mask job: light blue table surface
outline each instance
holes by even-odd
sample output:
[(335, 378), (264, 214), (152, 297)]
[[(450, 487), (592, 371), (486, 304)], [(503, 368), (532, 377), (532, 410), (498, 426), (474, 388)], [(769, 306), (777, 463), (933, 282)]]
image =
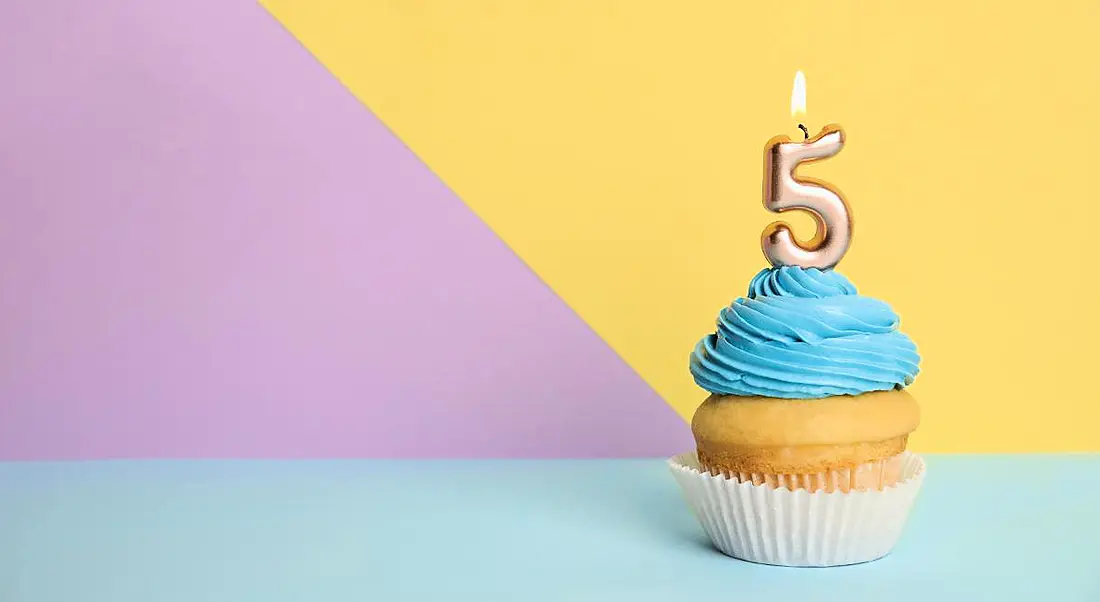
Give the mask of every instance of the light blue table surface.
[(833, 569), (794, 569), (753, 565), (722, 556), (709, 546), (662, 460), (556, 461), (176, 461), (0, 464), (0, 602), (75, 602), (413, 600), (601, 601), (606, 600), (790, 600), (799, 602), (876, 599), (898, 601), (1001, 600), (1100, 601), (1100, 455), (1070, 456), (932, 456), (929, 475), (901, 543), (892, 555), (874, 563)]

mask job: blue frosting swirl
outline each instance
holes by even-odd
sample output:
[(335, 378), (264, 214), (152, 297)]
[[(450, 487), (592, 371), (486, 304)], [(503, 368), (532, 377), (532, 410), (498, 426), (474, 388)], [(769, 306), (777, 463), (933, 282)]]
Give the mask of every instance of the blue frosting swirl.
[(786, 266), (761, 270), (751, 281), (746, 298), (739, 298), (719, 313), (716, 332), (700, 340), (691, 357), (690, 368), (697, 385), (714, 394), (806, 399), (901, 388), (911, 384), (919, 371), (920, 358), (913, 340), (898, 330), (899, 317), (885, 302), (858, 295), (856, 288), (844, 276), (832, 270)]

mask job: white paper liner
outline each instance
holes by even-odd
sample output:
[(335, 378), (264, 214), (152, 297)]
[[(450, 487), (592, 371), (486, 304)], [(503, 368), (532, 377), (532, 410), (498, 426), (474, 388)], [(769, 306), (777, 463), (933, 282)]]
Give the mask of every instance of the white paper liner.
[(669, 465), (685, 496), (687, 502), (716, 548), (726, 555), (756, 563), (801, 567), (822, 567), (854, 564), (878, 559), (888, 554), (897, 542), (925, 475), (925, 463), (920, 457), (909, 452), (903, 452), (901, 479), (897, 484), (880, 491), (834, 492), (830, 493), (788, 489), (737, 481), (720, 475), (716, 476), (700, 470), (695, 451), (670, 458)]

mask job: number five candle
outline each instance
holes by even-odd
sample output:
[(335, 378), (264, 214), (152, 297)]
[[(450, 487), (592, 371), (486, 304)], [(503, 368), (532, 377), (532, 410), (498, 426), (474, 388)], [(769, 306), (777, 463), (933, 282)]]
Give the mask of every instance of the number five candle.
[[(782, 222), (771, 223), (764, 231), (762, 237), (762, 251), (773, 266), (798, 266), (825, 269), (834, 267), (843, 257), (850, 245), (853, 231), (853, 226), (850, 210), (842, 194), (828, 183), (805, 177), (796, 177), (795, 172), (799, 165), (831, 157), (839, 153), (845, 143), (845, 134), (839, 125), (827, 125), (811, 139), (805, 126), (798, 124), (806, 136), (803, 142), (794, 142), (786, 135), (773, 137), (766, 145), (763, 197), (764, 205), (769, 211), (780, 213), (793, 209), (808, 211), (816, 223), (816, 234), (810, 242), (804, 244), (794, 239), (789, 224)], [(804, 76), (800, 70), (796, 75), (791, 99), (792, 117), (805, 112), (806, 92)]]

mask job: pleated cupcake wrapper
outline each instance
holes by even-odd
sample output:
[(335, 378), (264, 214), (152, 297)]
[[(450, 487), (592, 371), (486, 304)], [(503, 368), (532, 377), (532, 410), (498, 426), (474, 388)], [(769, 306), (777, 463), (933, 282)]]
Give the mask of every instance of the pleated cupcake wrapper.
[[(806, 489), (812, 492), (822, 490), (827, 492), (872, 489), (880, 490), (901, 480), (904, 455), (899, 455), (877, 461), (866, 463), (855, 467), (831, 470), (814, 474), (723, 473), (726, 476), (742, 482), (750, 482), (757, 485), (769, 485), (773, 487), (792, 489)], [(706, 473), (705, 467), (700, 464), (700, 469)], [(719, 473), (711, 471), (713, 475)]]
[(727, 555), (752, 562), (785, 566), (824, 567), (861, 563), (881, 558), (890, 552), (898, 541), (925, 474), (925, 462), (918, 456), (908, 452), (902, 454), (901, 481), (880, 491), (820, 492), (811, 493), (803, 489), (793, 490), (743, 482), (701, 471), (695, 452), (671, 457), (669, 465), (689, 505), (716, 548)]

